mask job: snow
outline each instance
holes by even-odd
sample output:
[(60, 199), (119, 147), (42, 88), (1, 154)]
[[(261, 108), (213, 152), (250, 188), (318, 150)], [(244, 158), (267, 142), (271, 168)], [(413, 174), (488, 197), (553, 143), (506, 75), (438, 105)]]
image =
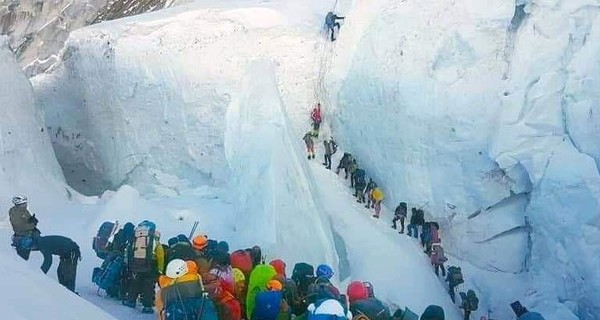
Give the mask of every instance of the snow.
[[(65, 289), (54, 280), (48, 278), (39, 270), (39, 266), (33, 267), (29, 265), (14, 253), (12, 249), (5, 244), (0, 249), (0, 253), (3, 257), (0, 267), (0, 272), (4, 275), (10, 275), (10, 277), (4, 277), (3, 282), (6, 288), (10, 288), (10, 294), (3, 295), (3, 317), (11, 319), (37, 319), (41, 317), (51, 319), (80, 319), (82, 314), (86, 314), (86, 319), (114, 319), (93, 304), (82, 299)], [(7, 238), (9, 234), (2, 231), (3, 238)]]
[[(277, 89), (275, 67), (271, 61), (256, 61), (250, 65), (242, 81), (238, 96), (233, 99), (226, 118), (225, 149), (229, 165), (232, 171), (236, 202), (236, 228), (243, 235), (243, 230), (262, 230), (260, 236), (253, 232), (246, 233), (248, 247), (262, 237), (269, 256), (279, 257), (286, 261), (305, 261), (314, 265), (325, 263), (329, 265), (337, 265), (337, 260), (329, 224), (320, 213), (323, 209), (315, 199), (311, 177), (302, 152), (298, 148), (297, 139), (289, 125), (289, 121)], [(311, 221), (310, 226), (300, 227)]]
[[(85, 244), (103, 220), (136, 221), (149, 218), (157, 222), (165, 238), (188, 230), (193, 220), (201, 221), (199, 232), (230, 241), (232, 249), (261, 244), (269, 257), (283, 257), (290, 267), (294, 262), (329, 263), (336, 267), (340, 285), (355, 279), (372, 281), (378, 296), (390, 304), (421, 311), (432, 302), (443, 306), (451, 320), (460, 317), (416, 242), (389, 229), (390, 212), (400, 200), (425, 209), (426, 219), (440, 222), (443, 242), (451, 264), (463, 267), (466, 281), (459, 290), (475, 289), (482, 300), (474, 319), (492, 312), (493, 318), (512, 318), (509, 303), (517, 300), (549, 319), (596, 319), (600, 313), (597, 251), (600, 244), (598, 145), (596, 115), (599, 24), (594, 0), (477, 1), (473, 0), (340, 1), (334, 5), (347, 18), (335, 44), (326, 42), (321, 31), (323, 15), (333, 7), (330, 1), (169, 1), (178, 7), (89, 27), (72, 32), (57, 64), (50, 72), (32, 79), (45, 124), (33, 106), (30, 87), (10, 62), (10, 76), (0, 80), (14, 87), (0, 94), (22, 120), (1, 122), (3, 151), (8, 149), (4, 127), (24, 122), (17, 150), (43, 157), (3, 157), (0, 187), (7, 199), (16, 190), (37, 195), (55, 192), (60, 200), (52, 206), (41, 197), (31, 205), (45, 215), (43, 232), (66, 234)], [(340, 179), (319, 165), (320, 159), (306, 163), (300, 138), (308, 128), (308, 110), (318, 100), (323, 102), (325, 116), (322, 137), (334, 135), (343, 149), (349, 151), (384, 190), (386, 199), (381, 221), (373, 220), (367, 210), (357, 205)], [(144, 317), (97, 296), (89, 281), (91, 270), (99, 262), (86, 247), (78, 285), (83, 296), (118, 318)], [(86, 197), (67, 188), (55, 162), (60, 162), (67, 183)], [(50, 136), (56, 160), (41, 129)], [(35, 168), (33, 172), (17, 170), (24, 164)], [(65, 202), (65, 189), (74, 201)]]

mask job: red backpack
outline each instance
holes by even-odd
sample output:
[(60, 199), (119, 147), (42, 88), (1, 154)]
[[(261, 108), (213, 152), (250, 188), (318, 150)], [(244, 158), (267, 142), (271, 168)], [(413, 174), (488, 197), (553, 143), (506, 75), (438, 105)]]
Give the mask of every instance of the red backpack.
[(231, 267), (239, 269), (246, 277), (247, 280), (252, 271), (253, 267), (252, 259), (250, 253), (244, 250), (236, 250), (231, 254), (230, 259)]

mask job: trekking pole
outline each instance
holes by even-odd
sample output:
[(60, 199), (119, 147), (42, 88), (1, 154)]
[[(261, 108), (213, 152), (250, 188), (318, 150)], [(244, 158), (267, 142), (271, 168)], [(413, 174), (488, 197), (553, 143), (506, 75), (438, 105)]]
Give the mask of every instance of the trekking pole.
[(203, 313), (206, 300), (208, 298), (208, 294), (207, 292), (203, 292), (202, 297), (202, 303), (199, 311), (197, 320), (201, 320), (202, 318)]
[(195, 221), (191, 231), (188, 238), (190, 240), (192, 240), (192, 238), (196, 230), (199, 223), (198, 221)]

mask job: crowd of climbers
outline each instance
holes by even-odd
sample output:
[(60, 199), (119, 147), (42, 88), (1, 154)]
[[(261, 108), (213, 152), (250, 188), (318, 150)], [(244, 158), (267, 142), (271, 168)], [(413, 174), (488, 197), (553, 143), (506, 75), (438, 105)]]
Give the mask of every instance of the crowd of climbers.
[[(440, 225), (435, 221), (426, 221), (424, 209), (412, 207), (408, 225), (406, 227), (407, 235), (419, 240), (424, 252), (430, 259), (434, 272), (437, 277), (441, 275), (448, 286), (448, 292), (453, 303), (457, 303), (456, 294), (456, 288), (463, 284), (464, 280), (461, 268), (457, 266), (451, 266), (446, 269), (445, 264), (448, 260), (445, 254), (440, 235)], [(358, 203), (365, 204), (365, 208), (374, 209), (373, 218), (379, 218), (382, 204), (385, 198), (382, 190), (372, 178), (367, 179), (366, 171), (359, 167), (357, 160), (351, 153), (345, 152), (341, 158), (336, 169), (338, 175), (343, 171), (344, 179), (350, 179), (350, 187), (353, 191), (353, 195)], [(304, 137), (309, 159), (315, 159), (315, 139), (319, 137), (319, 130), (323, 119), (321, 111), (321, 104), (317, 103), (310, 113), (310, 120), (312, 124), (312, 130), (306, 133)], [(472, 313), (478, 309), (479, 299), (472, 289), (465, 292), (459, 292), (460, 301), (459, 306), (463, 311), (465, 320), (470, 319)], [(400, 202), (395, 209), (391, 227), (396, 230), (400, 227), (399, 234), (405, 234), (405, 223), (408, 213), (408, 206), (406, 202)], [(338, 144), (330, 137), (323, 140), (325, 165), (326, 169), (331, 169), (331, 157), (337, 152)], [(519, 312), (513, 308), (516, 314), (520, 317)]]
[[(375, 296), (373, 287), (369, 282), (352, 281), (342, 293), (332, 282), (335, 273), (330, 266), (323, 264), (316, 267), (304, 262), (294, 264), (292, 274), (288, 275), (286, 262), (277, 258), (267, 263), (259, 246), (230, 252), (228, 242), (211, 239), (204, 235), (194, 236), (190, 242), (188, 235), (181, 234), (168, 240), (166, 244), (161, 244), (160, 233), (151, 221), (143, 221), (136, 226), (129, 222), (117, 231), (117, 224), (106, 221), (99, 229), (94, 245), (97, 255), (105, 260), (102, 265), (93, 271), (93, 280), (107, 296), (122, 301), (123, 305), (134, 308), (141, 304), (141, 313), (155, 313), (160, 320), (204, 319), (209, 320), (273, 320), (296, 319), (318, 320), (323, 319), (418, 320), (419, 316), (406, 307), (393, 313)], [(432, 305), (419, 318), (423, 320), (444, 320), (444, 311), (441, 307)]]

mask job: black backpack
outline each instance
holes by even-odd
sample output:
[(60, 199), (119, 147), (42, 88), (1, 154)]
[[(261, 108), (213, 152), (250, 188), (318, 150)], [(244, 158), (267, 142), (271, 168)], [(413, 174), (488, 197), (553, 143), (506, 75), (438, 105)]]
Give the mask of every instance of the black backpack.
[(107, 222), (102, 223), (97, 232), (97, 235), (93, 239), (93, 244), (92, 246), (98, 258), (103, 259), (107, 258), (108, 250), (109, 240), (111, 236), (115, 233), (117, 228), (118, 228), (118, 224), (110, 221), (105, 221)]
[(307, 299), (306, 299), (308, 303), (314, 303), (319, 300), (334, 299), (340, 301), (340, 297), (339, 292), (331, 283), (328, 279), (324, 278), (317, 278), (313, 284), (309, 286), (308, 292)]
[(296, 263), (293, 270), (292, 275), (292, 279), (296, 285), (297, 290), (295, 302), (293, 303), (292, 308), (294, 314), (299, 315), (303, 314), (306, 310), (309, 304), (307, 300), (308, 290), (310, 285), (315, 282), (314, 267), (307, 263)]
[(464, 280), (461, 269), (460, 267), (452, 266), (448, 268), (448, 280), (450, 285), (452, 286), (456, 286), (460, 284), (464, 283)]
[(476, 311), (478, 308), (479, 300), (474, 291), (472, 290), (468, 290), (466, 295), (466, 299), (469, 310), (474, 311)]

